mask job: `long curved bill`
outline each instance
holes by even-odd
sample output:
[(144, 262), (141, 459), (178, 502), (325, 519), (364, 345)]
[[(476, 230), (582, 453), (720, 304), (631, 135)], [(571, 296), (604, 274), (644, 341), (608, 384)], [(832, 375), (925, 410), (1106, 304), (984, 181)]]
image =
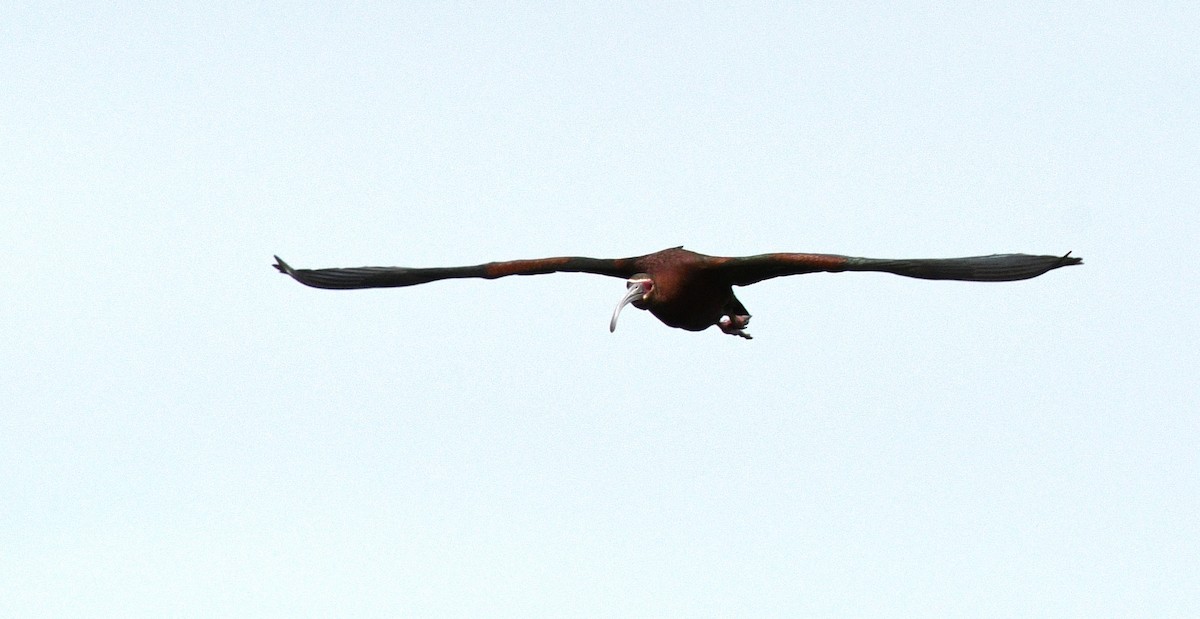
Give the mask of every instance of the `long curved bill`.
[(615, 331), (619, 314), (624, 306), (640, 298), (645, 294), (642, 286), (638, 284), (632, 284), (625, 295), (615, 309), (610, 322), (610, 333)]

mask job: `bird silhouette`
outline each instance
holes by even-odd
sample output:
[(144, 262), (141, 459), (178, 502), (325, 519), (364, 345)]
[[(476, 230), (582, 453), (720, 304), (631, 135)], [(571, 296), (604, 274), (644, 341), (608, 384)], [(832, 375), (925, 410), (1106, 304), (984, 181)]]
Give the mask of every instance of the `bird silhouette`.
[(493, 262), (472, 266), (424, 268), (377, 267), (294, 269), (276, 255), (275, 269), (310, 287), (329, 289), (350, 289), (403, 287), (456, 278), (477, 278), (492, 279), (514, 275), (534, 275), (558, 272), (581, 272), (626, 279), (626, 292), (612, 314), (609, 331), (615, 331), (619, 313), (627, 304), (650, 312), (667, 326), (698, 332), (715, 325), (726, 334), (752, 339), (746, 330), (751, 315), (733, 293), (732, 286), (745, 286), (776, 277), (821, 272), (869, 271), (890, 273), (912, 278), (988, 282), (1016, 281), (1036, 277), (1056, 268), (1079, 264), (1083, 261), (1073, 256), (1010, 254), (934, 259), (877, 259), (813, 253), (775, 253), (741, 257), (710, 256), (675, 247), (642, 256), (612, 259), (581, 257), (561, 257)]

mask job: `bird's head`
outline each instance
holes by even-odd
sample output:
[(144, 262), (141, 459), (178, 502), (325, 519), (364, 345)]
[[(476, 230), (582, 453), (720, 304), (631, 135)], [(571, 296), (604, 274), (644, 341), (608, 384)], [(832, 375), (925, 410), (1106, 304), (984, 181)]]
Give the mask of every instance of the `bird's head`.
[(654, 283), (650, 276), (644, 273), (639, 273), (634, 275), (627, 280), (627, 291), (615, 309), (610, 322), (610, 332), (615, 331), (618, 317), (624, 306), (631, 303), (639, 309), (645, 309), (646, 304), (654, 290)]

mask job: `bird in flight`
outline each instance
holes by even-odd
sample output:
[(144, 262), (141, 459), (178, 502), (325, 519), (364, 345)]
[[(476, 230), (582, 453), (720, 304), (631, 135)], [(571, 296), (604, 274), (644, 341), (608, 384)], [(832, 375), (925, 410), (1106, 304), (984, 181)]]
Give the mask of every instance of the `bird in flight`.
[(705, 255), (676, 247), (641, 256), (613, 259), (562, 257), (494, 262), (472, 266), (430, 268), (378, 267), (295, 269), (275, 255), (277, 270), (308, 286), (329, 289), (349, 289), (403, 287), (456, 278), (477, 278), (492, 279), (514, 275), (534, 275), (561, 272), (581, 272), (626, 279), (627, 290), (611, 316), (610, 332), (615, 330), (619, 313), (627, 304), (648, 311), (668, 326), (698, 332), (716, 325), (725, 333), (751, 340), (746, 330), (751, 315), (736, 297), (731, 287), (751, 285), (775, 277), (821, 272), (875, 271), (922, 279), (997, 282), (1030, 279), (1057, 268), (1082, 263), (1080, 258), (1069, 256), (1006, 254), (944, 259), (874, 259), (829, 254), (777, 253), (740, 257), (722, 257)]

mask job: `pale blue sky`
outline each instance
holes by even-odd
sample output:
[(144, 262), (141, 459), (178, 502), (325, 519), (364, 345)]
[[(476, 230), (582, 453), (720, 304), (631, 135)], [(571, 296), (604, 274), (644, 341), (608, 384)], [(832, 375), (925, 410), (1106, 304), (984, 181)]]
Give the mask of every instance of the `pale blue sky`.
[[(1200, 257), (1200, 12), (1189, 3), (1034, 3), (972, 8), (940, 3), (755, 4), (722, 8), (684, 4), (502, 5), (105, 4), (62, 2), (0, 7), (0, 256), (0, 351), (0, 616), (825, 617), (1200, 616), (1200, 405), (1196, 266)], [(680, 244), (714, 255), (810, 250), (885, 258), (1075, 251), (1087, 264), (1011, 285), (931, 282), (877, 274), (814, 275), (770, 281), (738, 292), (754, 316), (752, 340), (668, 329), (644, 312), (627, 311), (614, 335), (606, 323), (625, 286), (617, 279), (580, 275), (457, 281), (399, 290), (336, 292), (305, 289), (269, 268), (275, 252), (299, 267), (379, 265), (436, 266), (555, 255), (630, 256)]]

